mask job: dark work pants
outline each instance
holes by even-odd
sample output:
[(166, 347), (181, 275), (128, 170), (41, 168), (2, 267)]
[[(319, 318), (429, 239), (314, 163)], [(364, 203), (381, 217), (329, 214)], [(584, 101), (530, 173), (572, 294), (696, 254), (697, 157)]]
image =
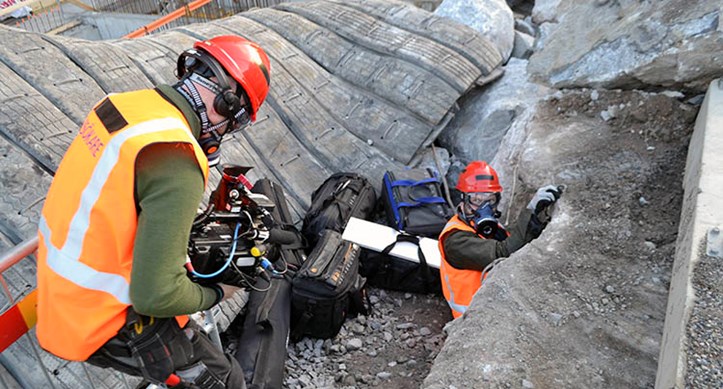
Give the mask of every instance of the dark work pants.
[(176, 388), (229, 389), (246, 389), (243, 373), (236, 359), (223, 353), (192, 320), (182, 330), (174, 318), (155, 319), (151, 322), (148, 317), (141, 317), (140, 327), (135, 318), (123, 327), (116, 336), (107, 342), (87, 360), (88, 363), (105, 368), (109, 367), (134, 376), (141, 376), (150, 383), (161, 384), (172, 374), (178, 375), (182, 382)]

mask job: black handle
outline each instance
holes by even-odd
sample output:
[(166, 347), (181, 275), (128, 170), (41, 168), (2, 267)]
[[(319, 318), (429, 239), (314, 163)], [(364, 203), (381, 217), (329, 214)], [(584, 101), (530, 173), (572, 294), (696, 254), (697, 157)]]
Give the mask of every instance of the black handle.
[(274, 229), (269, 230), (269, 236), (266, 242), (273, 243), (283, 245), (289, 245), (300, 242), (300, 238), (295, 232), (291, 231), (284, 230), (276, 228), (272, 228)]

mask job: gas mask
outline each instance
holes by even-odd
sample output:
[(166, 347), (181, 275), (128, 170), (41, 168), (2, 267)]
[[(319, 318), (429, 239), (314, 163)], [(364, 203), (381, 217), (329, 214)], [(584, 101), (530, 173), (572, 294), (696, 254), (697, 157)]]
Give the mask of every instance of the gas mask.
[[(243, 108), (232, 117), (221, 122), (206, 129), (201, 129), (206, 133), (210, 134), (210, 136), (199, 139), (199, 144), (206, 155), (208, 159), (209, 166), (212, 167), (218, 164), (220, 160), (220, 150), (223, 137), (229, 135), (233, 134), (242, 130), (250, 125), (250, 118), (246, 110)], [(226, 128), (222, 136), (218, 131), (218, 129), (225, 127)]]
[(501, 214), (488, 202), (486, 202), (480, 206), (470, 215), (464, 215), (464, 219), (474, 228), (477, 234), (487, 239), (494, 239), (500, 241), (505, 240), (509, 234), (503, 225), (497, 219)]
[[(219, 86), (204, 76), (193, 72), (189, 73), (173, 86), (188, 102), (197, 114), (200, 120), (202, 137), (198, 139), (201, 148), (208, 159), (209, 166), (213, 167), (220, 162), (220, 150), (222, 138), (244, 128), (250, 124), (250, 115), (246, 108), (241, 105), (240, 97)], [(225, 119), (213, 125), (209, 119), (206, 106), (194, 82), (217, 94), (213, 107), (220, 115), (225, 116)]]

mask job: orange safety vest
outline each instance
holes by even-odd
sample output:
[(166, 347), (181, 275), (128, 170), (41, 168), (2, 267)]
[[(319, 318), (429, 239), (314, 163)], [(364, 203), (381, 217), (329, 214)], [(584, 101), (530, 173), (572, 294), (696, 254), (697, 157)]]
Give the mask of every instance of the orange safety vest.
[[(159, 142), (191, 145), (206, 183), (208, 176), (208, 162), (182, 113), (153, 89), (110, 95), (95, 106), (86, 119), (62, 160), (47, 195), (39, 223), (39, 240), (37, 272), (38, 306), (37, 339), (44, 349), (66, 360), (84, 361), (118, 332), (125, 323), (127, 309), (132, 303), (129, 296), (129, 287), (137, 222), (135, 195), (135, 162), (138, 155), (146, 146)], [(184, 327), (189, 318), (184, 315), (176, 319)]]
[(458, 230), (476, 233), (474, 229), (456, 215), (448, 221), (439, 237), (438, 245), (442, 259), (440, 266), (440, 272), (443, 294), (451, 309), (454, 318), (461, 316), (466, 310), (470, 303), (474, 295), (480, 287), (487, 273), (483, 275), (482, 271), (457, 269), (448, 263), (445, 256), (444, 245), (444, 241), (447, 235)]

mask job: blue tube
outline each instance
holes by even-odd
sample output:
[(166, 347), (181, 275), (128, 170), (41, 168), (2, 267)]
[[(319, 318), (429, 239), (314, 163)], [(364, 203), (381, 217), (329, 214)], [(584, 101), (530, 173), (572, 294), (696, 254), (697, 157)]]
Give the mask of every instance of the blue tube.
[(210, 274), (203, 274), (199, 273), (194, 270), (190, 272), (195, 276), (201, 278), (211, 278), (216, 276), (220, 274), (227, 269), (231, 262), (235, 253), (237, 244), (238, 236), (238, 232), (241, 225), (238, 222), (234, 232), (234, 237), (232, 246), (231, 251), (228, 258), (222, 267), (217, 271)]

